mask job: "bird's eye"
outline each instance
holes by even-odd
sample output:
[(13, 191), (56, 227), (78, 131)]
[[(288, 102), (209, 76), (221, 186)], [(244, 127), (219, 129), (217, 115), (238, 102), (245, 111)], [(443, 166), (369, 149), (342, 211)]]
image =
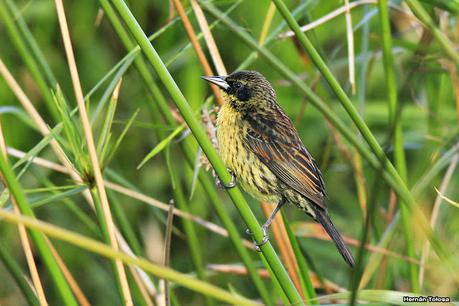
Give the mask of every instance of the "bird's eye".
[(235, 89), (239, 89), (243, 86), (241, 85), (243, 84), (235, 82), (233, 86), (234, 86)]

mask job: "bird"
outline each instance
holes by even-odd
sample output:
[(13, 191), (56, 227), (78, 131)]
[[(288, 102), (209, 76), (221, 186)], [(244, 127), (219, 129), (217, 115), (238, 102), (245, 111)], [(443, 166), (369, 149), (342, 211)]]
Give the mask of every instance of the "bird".
[(219, 87), (224, 101), (218, 113), (216, 122), (218, 147), (219, 155), (233, 177), (232, 181), (224, 187), (231, 188), (238, 184), (257, 200), (266, 202), (277, 203), (275, 208), (267, 220), (262, 226), (264, 237), (261, 243), (257, 245), (258, 249), (269, 240), (268, 230), (275, 216), (284, 205), (289, 202), (295, 205), (321, 225), (332, 239), (342, 257), (352, 268), (355, 264), (354, 258), (330, 218), (327, 208), (327, 197), (324, 181), (316, 162), (303, 144), (293, 123), (278, 103), (275, 91), (267, 79), (258, 71), (240, 70), (225, 76), (202, 76), (203, 79)]

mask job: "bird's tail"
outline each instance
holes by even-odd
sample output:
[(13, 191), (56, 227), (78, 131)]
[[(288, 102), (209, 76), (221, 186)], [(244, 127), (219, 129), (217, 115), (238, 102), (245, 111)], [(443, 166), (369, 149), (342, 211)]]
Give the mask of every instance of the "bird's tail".
[(328, 234), (334, 242), (338, 250), (346, 262), (352, 267), (356, 264), (352, 254), (345, 244), (341, 236), (333, 224), (331, 220), (326, 211), (314, 206), (315, 218), (324, 228)]

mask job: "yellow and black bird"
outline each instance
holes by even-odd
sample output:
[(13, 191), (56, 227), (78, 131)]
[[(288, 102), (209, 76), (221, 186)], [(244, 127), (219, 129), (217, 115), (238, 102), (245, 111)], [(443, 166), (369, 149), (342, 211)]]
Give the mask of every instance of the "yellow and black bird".
[[(350, 266), (354, 266), (354, 258), (331, 221), (327, 211), (325, 187), (321, 173), (315, 161), (303, 144), (292, 122), (278, 104), (275, 92), (270, 83), (259, 73), (255, 71), (237, 71), (227, 76), (206, 76), (201, 78), (220, 87), (225, 103), (220, 109), (217, 120), (217, 136), (220, 156), (232, 174), (247, 192), (259, 200), (278, 204), (266, 222), (262, 227), (265, 237), (262, 244), (268, 242), (268, 229), (276, 214), (286, 202), (291, 202), (321, 224), (335, 243), (337, 248), (344, 259)], [(231, 188), (235, 184), (229, 184), (226, 188)]]

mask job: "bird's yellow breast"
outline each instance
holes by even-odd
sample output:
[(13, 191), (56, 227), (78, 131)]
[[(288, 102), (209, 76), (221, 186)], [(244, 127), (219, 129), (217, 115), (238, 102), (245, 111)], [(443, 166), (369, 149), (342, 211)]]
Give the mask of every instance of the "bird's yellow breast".
[(245, 190), (257, 199), (261, 201), (278, 202), (280, 199), (280, 193), (278, 189), (277, 178), (262, 162), (254, 153), (248, 150), (244, 145), (244, 138), (247, 134), (247, 123), (241, 118), (241, 114), (235, 110), (227, 103), (221, 107), (217, 120), (217, 137), (219, 148), (219, 153), (225, 164), (236, 176), (238, 181)]

